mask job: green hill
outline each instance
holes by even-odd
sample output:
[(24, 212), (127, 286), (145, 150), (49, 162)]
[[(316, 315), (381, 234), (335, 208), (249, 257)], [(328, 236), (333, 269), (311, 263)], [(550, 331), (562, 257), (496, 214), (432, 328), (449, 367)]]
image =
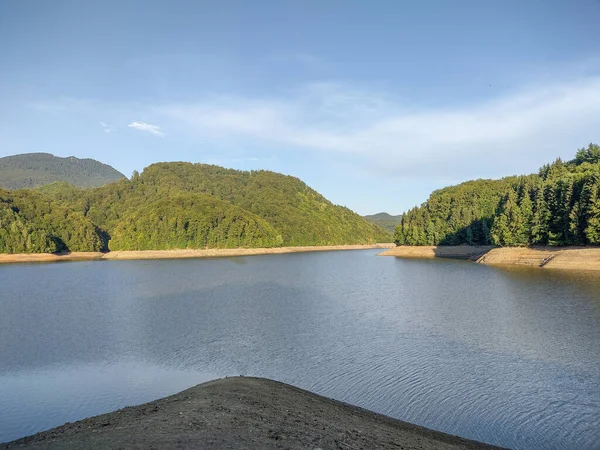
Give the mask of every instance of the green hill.
[(80, 159), (73, 157), (60, 158), (47, 153), (32, 153), (11, 156), (0, 158), (0, 187), (7, 189), (14, 189), (31, 188), (58, 181), (65, 181), (78, 187), (92, 187), (101, 186), (125, 178), (125, 176), (110, 166), (91, 159)]
[(72, 251), (98, 251), (104, 248), (100, 232), (94, 224), (82, 214), (50, 200), (47, 196), (29, 190), (7, 191), (0, 188), (0, 253), (30, 253)]
[(151, 202), (133, 210), (119, 221), (112, 231), (110, 243), (111, 250), (164, 250), (182, 248), (228, 248), (251, 247), (273, 247), (281, 244), (281, 237), (268, 222), (249, 212), (209, 195), (185, 193)]
[(199, 248), (261, 247), (315, 245), (364, 244), (391, 241), (391, 235), (347, 208), (335, 205), (297, 178), (268, 171), (239, 171), (210, 165), (185, 163), (159, 163), (149, 166), (140, 174), (135, 173), (131, 180), (125, 179), (98, 188), (82, 189), (60, 182), (42, 186), (36, 189), (37, 194), (80, 214), (98, 227), (104, 246), (114, 250), (129, 250)]
[(364, 219), (381, 227), (390, 233), (394, 233), (397, 225), (401, 223), (402, 215), (391, 215), (385, 212), (381, 212), (376, 214), (363, 216)]
[(401, 224), (397, 226), (394, 237), (397, 245), (478, 245), (491, 244), (502, 246), (552, 245), (600, 245), (600, 149), (598, 145), (591, 144), (586, 148), (580, 149), (572, 161), (565, 162), (558, 160), (541, 168), (538, 174), (505, 178), (501, 180), (476, 180), (435, 191), (424, 204), (409, 211), (403, 216)]
[(175, 188), (179, 190), (209, 194), (231, 203), (251, 212), (268, 221), (279, 231), (286, 246), (310, 245), (365, 244), (387, 239), (389, 236), (380, 228), (367, 222), (357, 214), (347, 208), (335, 205), (297, 178), (269, 171), (239, 171), (211, 165), (184, 163), (160, 163), (152, 165), (145, 169), (137, 183), (155, 185), (161, 191)]

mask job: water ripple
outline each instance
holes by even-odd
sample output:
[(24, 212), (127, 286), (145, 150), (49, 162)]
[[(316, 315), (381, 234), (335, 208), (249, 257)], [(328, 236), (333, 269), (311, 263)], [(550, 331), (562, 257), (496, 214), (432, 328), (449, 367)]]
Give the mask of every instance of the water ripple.
[(214, 377), (243, 374), (273, 378), (404, 420), (461, 436), (517, 449), (598, 449), (600, 423), (600, 280), (556, 274), (505, 271), (453, 261), (407, 261), (375, 257), (371, 251), (249, 257), (245, 265), (223, 260), (162, 261), (8, 266), (0, 267), (0, 405), (0, 441), (11, 439), (68, 421), (161, 397)]

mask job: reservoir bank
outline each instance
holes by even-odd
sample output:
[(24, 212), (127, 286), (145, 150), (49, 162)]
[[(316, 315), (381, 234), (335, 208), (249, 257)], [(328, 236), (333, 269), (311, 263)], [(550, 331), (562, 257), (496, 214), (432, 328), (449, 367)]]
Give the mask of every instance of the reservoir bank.
[(141, 260), (164, 259), (209, 258), (246, 256), (326, 251), (381, 249), (386, 249), (394, 247), (394, 243), (377, 243), (379, 244), (351, 245), (309, 246), (262, 248), (205, 249), (144, 250), (140, 251), (83, 252), (55, 253), (34, 253), (12, 254), (0, 254), (0, 264), (5, 263), (56, 262), (65, 261), (117, 260)]
[(388, 249), (379, 256), (393, 256), (407, 258), (438, 258), (469, 259), (481, 264), (494, 265), (510, 265), (536, 267), (547, 269), (576, 270), (600, 270), (600, 248), (596, 247), (511, 247), (497, 248), (490, 246), (400, 246)]

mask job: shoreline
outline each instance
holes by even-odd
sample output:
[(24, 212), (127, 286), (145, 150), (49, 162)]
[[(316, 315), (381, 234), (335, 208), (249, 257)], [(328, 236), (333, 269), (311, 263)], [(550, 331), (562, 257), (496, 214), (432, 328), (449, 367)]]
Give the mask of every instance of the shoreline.
[(466, 246), (399, 246), (380, 253), (379, 256), (394, 256), (404, 258), (440, 258), (463, 259), (471, 260), (480, 264), (504, 266), (525, 266), (546, 269), (600, 271), (600, 247), (512, 247)]
[(173, 448), (192, 449), (199, 448), (218, 449), (222, 448), (243, 449), (369, 448), (390, 449), (407, 448), (424, 450), (445, 449), (499, 449), (494, 446), (428, 429), (322, 396), (282, 383), (264, 378), (230, 377), (201, 384), (174, 395), (140, 405), (70, 423), (4, 444), (0, 443), (0, 449), (25, 448), (47, 449), (94, 448)]
[(393, 249), (394, 243), (378, 243), (380, 244), (316, 246), (257, 248), (211, 249), (185, 249), (163, 250), (119, 251), (103, 252), (73, 252), (61, 254), (41, 253), (19, 254), (0, 254), (0, 264), (44, 262), (111, 260), (139, 260), (162, 259), (209, 258), (279, 254), (297, 253), (304, 252), (354, 250), (373, 249)]

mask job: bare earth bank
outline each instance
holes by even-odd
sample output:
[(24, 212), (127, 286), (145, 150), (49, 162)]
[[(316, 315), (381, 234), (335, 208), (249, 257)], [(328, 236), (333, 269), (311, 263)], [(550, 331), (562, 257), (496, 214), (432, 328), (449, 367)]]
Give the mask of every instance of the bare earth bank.
[(122, 448), (243, 449), (373, 449), (491, 449), (495, 447), (423, 428), (317, 395), (282, 383), (260, 378), (233, 377), (205, 383), (182, 392), (156, 401), (69, 424), (6, 444), (0, 444), (0, 448), (62, 449), (77, 448)]
[(596, 247), (539, 247), (523, 248), (519, 247), (507, 248), (495, 248), (487, 246), (428, 246), (417, 247), (407, 246), (399, 246), (383, 252), (379, 255), (387, 256), (426, 258), (445, 257), (450, 258), (471, 259), (479, 263), (494, 265), (520, 265), (550, 269), (575, 270), (600, 270), (600, 248)]
[(391, 248), (396, 245), (392, 243), (383, 243), (379, 244), (355, 245), (315, 246), (293, 247), (259, 248), (213, 249), (190, 249), (168, 250), (128, 251), (115, 251), (106, 253), (94, 252), (73, 252), (62, 254), (41, 253), (21, 254), (0, 254), (0, 263), (37, 262), (76, 261), (89, 260), (129, 260), (152, 259), (197, 258), (205, 258), (262, 255), (267, 254), (279, 254), (301, 252), (344, 250), (377, 249)]
[(434, 258), (439, 257), (443, 258), (464, 259), (475, 259), (493, 249), (493, 246), (472, 246), (462, 245), (460, 246), (400, 246), (391, 248), (379, 254), (381, 256), (394, 256), (410, 258)]

